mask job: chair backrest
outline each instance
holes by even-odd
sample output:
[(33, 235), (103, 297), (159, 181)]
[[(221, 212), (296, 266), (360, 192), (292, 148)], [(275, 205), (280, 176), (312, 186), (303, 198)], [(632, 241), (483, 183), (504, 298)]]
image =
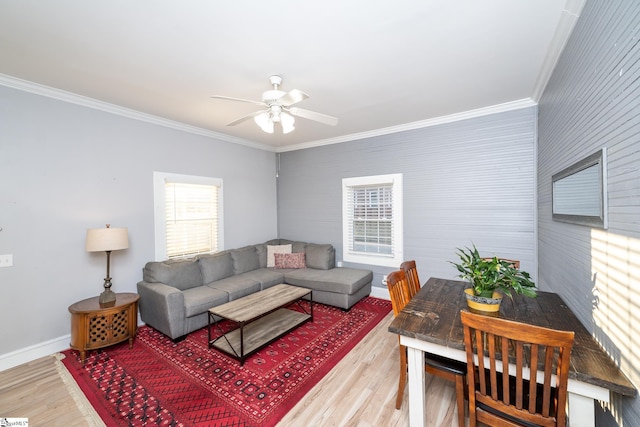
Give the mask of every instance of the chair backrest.
[[(570, 354), (574, 338), (574, 331), (560, 331), (494, 317), (462, 311), (461, 315), (467, 360), (467, 377), (468, 381), (470, 426), (475, 426), (477, 421), (492, 425), (506, 419), (523, 421), (542, 426), (565, 426), (567, 420), (565, 412)], [(510, 375), (501, 375), (503, 357), (511, 362), (509, 370)]]
[(408, 283), (409, 295), (411, 299), (421, 288), (419, 276), (418, 274), (415, 260), (409, 260), (401, 263), (400, 269), (404, 271)]
[[(516, 269), (520, 269), (520, 262), (519, 260), (515, 260), (503, 258), (497, 258), (501, 261), (504, 261), (510, 263)], [(481, 258), (484, 260), (490, 261), (494, 258), (490, 257), (486, 257), (488, 258)]]
[(387, 275), (387, 285), (391, 299), (394, 316), (397, 316), (409, 301), (411, 298), (409, 294), (407, 280), (403, 271), (401, 270), (397, 270)]

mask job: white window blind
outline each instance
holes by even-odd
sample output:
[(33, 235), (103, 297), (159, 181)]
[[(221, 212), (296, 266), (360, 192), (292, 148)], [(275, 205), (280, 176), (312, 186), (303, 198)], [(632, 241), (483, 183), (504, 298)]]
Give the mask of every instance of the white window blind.
[(218, 205), (218, 187), (211, 185), (204, 185), (166, 182), (165, 187), (167, 258), (190, 256), (202, 253), (214, 252), (218, 250), (217, 245), (218, 223), (217, 219)]
[(343, 183), (343, 233), (344, 257), (345, 261), (392, 266), (399, 266), (402, 258), (402, 175), (398, 174), (353, 178), (344, 178)]
[(376, 186), (349, 187), (348, 206), (350, 227), (349, 228), (349, 251), (354, 252), (384, 254), (393, 255), (393, 190), (391, 185)]
[(154, 173), (154, 180), (156, 203), (156, 258), (160, 260), (165, 259), (188, 257), (204, 253), (212, 253), (222, 249), (222, 180), (213, 178), (170, 174)]

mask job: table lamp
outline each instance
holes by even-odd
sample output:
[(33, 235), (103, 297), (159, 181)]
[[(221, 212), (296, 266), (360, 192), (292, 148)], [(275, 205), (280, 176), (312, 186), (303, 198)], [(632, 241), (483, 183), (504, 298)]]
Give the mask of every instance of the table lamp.
[(112, 251), (125, 249), (129, 248), (127, 228), (111, 228), (110, 224), (106, 224), (106, 228), (88, 229), (86, 237), (86, 250), (89, 252), (99, 252), (104, 251), (107, 255), (107, 269), (106, 276), (104, 280), (104, 290), (99, 297), (99, 303), (101, 307), (109, 307), (115, 305), (116, 298), (116, 294), (110, 289), (112, 285), (110, 274), (110, 256)]

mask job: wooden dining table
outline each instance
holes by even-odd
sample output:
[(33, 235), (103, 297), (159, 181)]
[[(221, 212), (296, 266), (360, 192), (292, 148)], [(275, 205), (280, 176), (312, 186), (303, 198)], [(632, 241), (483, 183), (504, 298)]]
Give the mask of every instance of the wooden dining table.
[[(554, 329), (575, 331), (568, 385), (568, 408), (569, 426), (595, 426), (595, 400), (609, 402), (611, 392), (634, 397), (638, 391), (557, 294), (539, 291), (537, 298), (528, 298), (518, 295), (503, 298), (498, 316), (504, 318)], [(408, 348), (409, 403), (410, 425), (414, 427), (426, 425), (425, 408), (425, 352), (439, 355), (456, 360), (466, 362), (462, 323), (460, 319), (460, 310), (468, 310), (464, 293), (468, 283), (460, 281), (431, 277), (392, 322), (387, 330), (400, 336), (400, 343)]]

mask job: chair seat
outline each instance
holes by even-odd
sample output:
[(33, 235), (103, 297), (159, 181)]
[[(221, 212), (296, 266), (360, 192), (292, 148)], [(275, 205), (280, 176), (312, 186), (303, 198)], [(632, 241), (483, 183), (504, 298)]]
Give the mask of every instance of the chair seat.
[[(513, 417), (493, 407), (480, 403), (478, 403), (478, 408), (495, 415), (516, 423), (524, 427), (538, 427), (538, 425), (518, 418)], [(511, 405), (515, 405), (516, 385), (515, 379), (513, 377), (509, 377), (510, 401)], [(529, 388), (530, 382), (527, 380), (523, 380), (523, 399), (525, 402), (529, 400)], [(553, 386), (550, 390), (551, 394), (551, 401), (553, 402), (557, 395), (557, 389)], [(536, 391), (537, 396), (541, 396), (543, 392), (543, 386), (539, 383), (536, 387), (537, 393)], [(536, 399), (536, 412), (541, 413), (542, 411), (541, 403), (540, 399)], [(499, 400), (503, 400), (503, 391), (501, 387), (498, 387), (497, 391)], [(490, 371), (485, 369), (485, 375), (487, 383), (490, 384)], [(498, 372), (496, 376), (499, 384), (502, 384), (503, 374)], [(550, 416), (554, 417), (556, 415), (553, 405), (549, 408), (550, 412)]]
[(466, 375), (467, 367), (466, 363), (461, 362), (441, 356), (429, 353), (425, 353), (425, 361), (426, 365), (430, 366), (439, 370), (449, 372), (455, 375)]
[(524, 420), (519, 419), (512, 417), (507, 414), (501, 412), (487, 405), (482, 404), (478, 403), (476, 410), (479, 411), (484, 411), (494, 415), (494, 416), (502, 418), (510, 422), (518, 425), (522, 427), (539, 427), (538, 425), (530, 423)]

